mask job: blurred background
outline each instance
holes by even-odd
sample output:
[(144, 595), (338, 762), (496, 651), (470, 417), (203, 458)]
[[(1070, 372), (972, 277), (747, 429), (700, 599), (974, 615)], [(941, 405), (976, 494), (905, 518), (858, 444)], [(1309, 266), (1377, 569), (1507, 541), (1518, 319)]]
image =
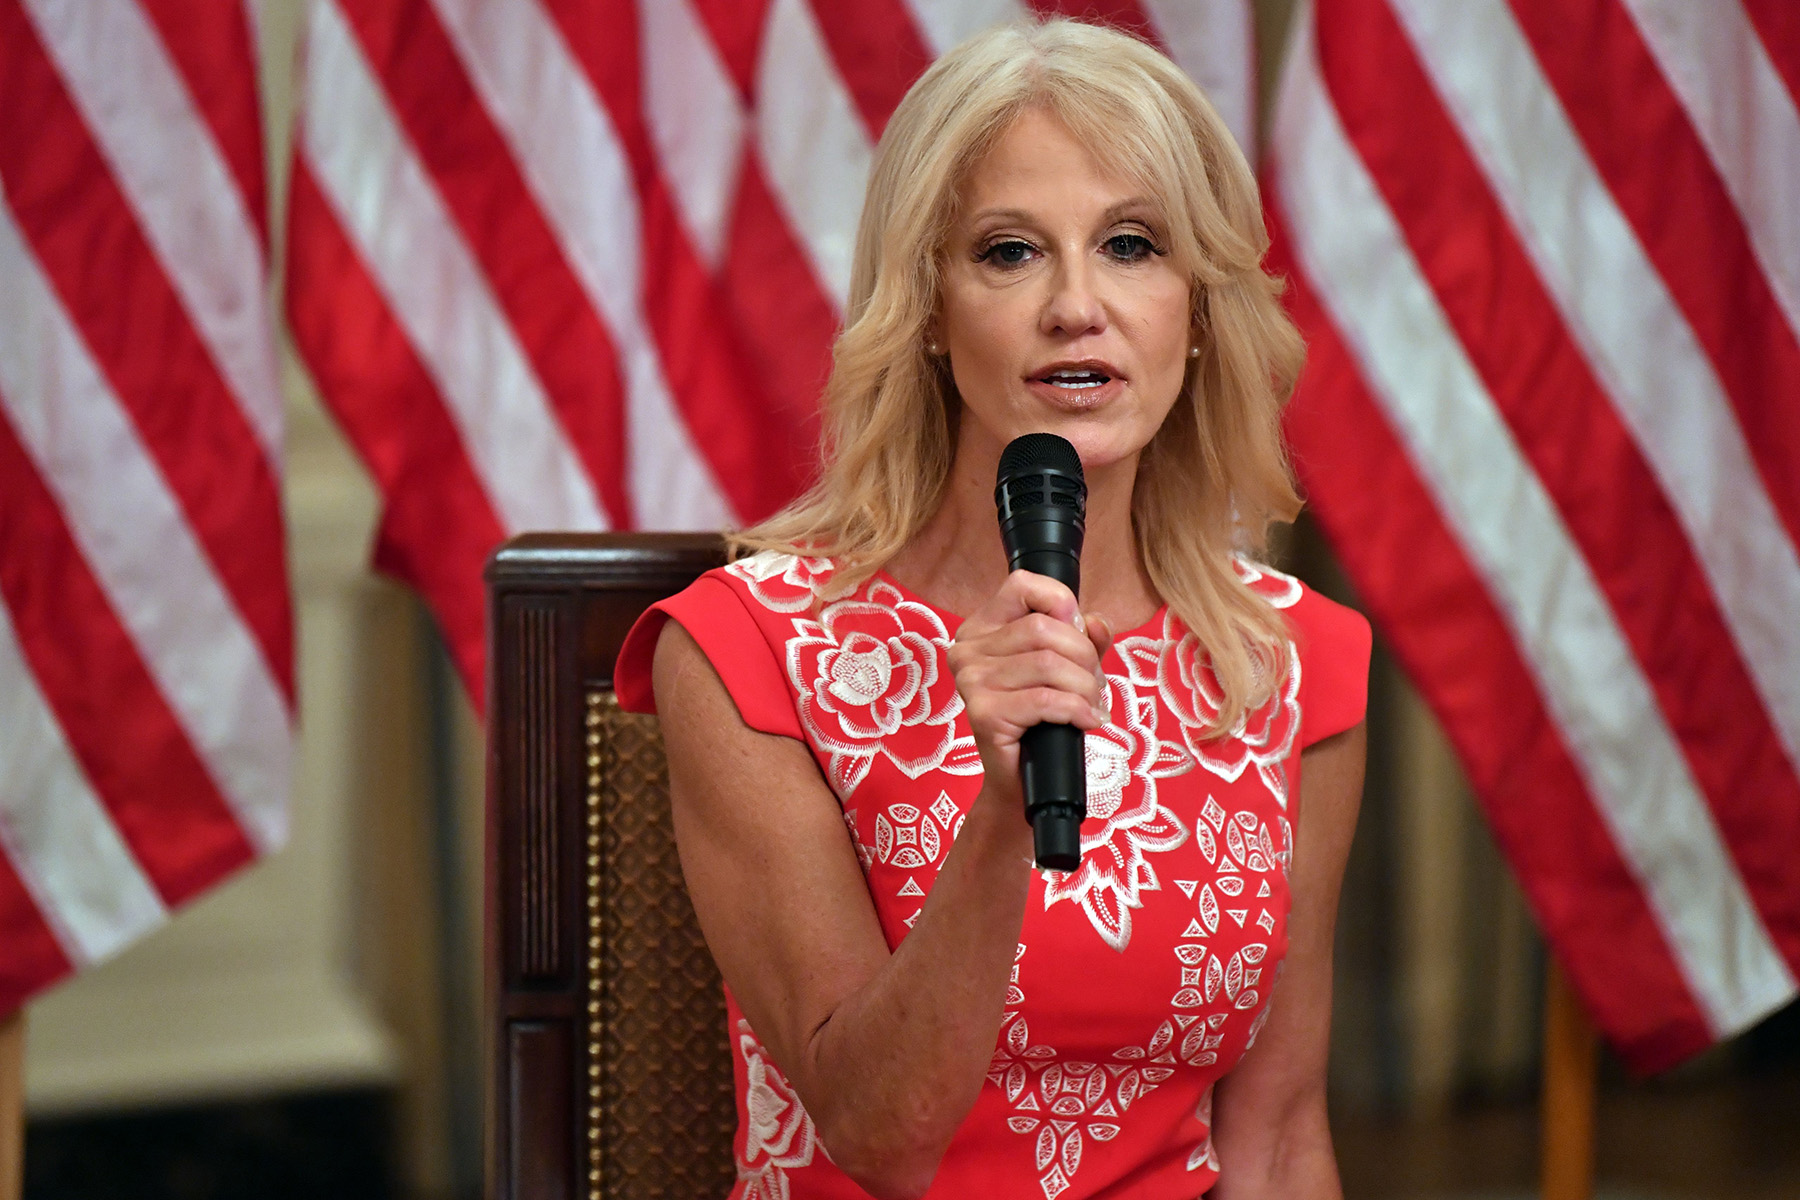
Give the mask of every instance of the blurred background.
[[(370, 569), (381, 494), (298, 362), (284, 323), (278, 360), (288, 423), (284, 504), (296, 616), (299, 730), (291, 842), (124, 951), (35, 999), (28, 1008), (26, 1195), (33, 1200), (212, 1200), (301, 1197), (466, 1200), (480, 1194), (482, 730), (452, 657), (416, 593)], [(1346, 1194), (1354, 1199), (1527, 1196), (1534, 1191), (1546, 951), (1441, 728), (1379, 641), (1371, 675), (1370, 772), (1339, 919), (1331, 1098)], [(1633, 1079), (1612, 1059), (1603, 1060), (1597, 1154), (1602, 1196), (1671, 1199), (1800, 1197), (1800, 1013), (1790, 1005), (1739, 1037), (1653, 1079)], [(258, 28), (276, 295), (281, 295), (286, 202), (305, 0), (265, 0)], [(1309, 518), (1281, 542), (1279, 564), (1351, 605), (1359, 599)], [(1294, 4), (1288, 0), (1255, 3), (1259, 106), (1267, 113)]]

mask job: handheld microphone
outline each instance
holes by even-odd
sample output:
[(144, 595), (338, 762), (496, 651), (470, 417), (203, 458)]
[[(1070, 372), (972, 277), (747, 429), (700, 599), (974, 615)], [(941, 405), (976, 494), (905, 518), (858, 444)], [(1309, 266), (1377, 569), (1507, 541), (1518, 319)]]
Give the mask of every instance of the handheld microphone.
[[(1011, 570), (1027, 570), (1056, 579), (1078, 594), (1080, 553), (1084, 539), (1086, 490), (1079, 455), (1068, 441), (1054, 434), (1031, 433), (1012, 440), (1000, 457), (995, 495), (1001, 535)], [(1021, 739), (1021, 772), (1026, 816), (1033, 828), (1035, 860), (1040, 867), (1070, 872), (1079, 866), (1081, 855), (1080, 827), (1086, 816), (1086, 775), (1083, 731), (1069, 724), (1043, 723), (1026, 730)]]

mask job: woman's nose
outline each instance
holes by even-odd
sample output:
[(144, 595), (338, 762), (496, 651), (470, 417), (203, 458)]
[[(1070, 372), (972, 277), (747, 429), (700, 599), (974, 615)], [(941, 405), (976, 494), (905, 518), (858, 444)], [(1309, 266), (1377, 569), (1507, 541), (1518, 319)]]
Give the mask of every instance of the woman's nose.
[(1042, 333), (1074, 337), (1103, 331), (1106, 321), (1105, 312), (1096, 290), (1096, 284), (1091, 265), (1085, 261), (1065, 259), (1056, 269), (1051, 279), (1051, 292), (1045, 304), (1041, 323)]

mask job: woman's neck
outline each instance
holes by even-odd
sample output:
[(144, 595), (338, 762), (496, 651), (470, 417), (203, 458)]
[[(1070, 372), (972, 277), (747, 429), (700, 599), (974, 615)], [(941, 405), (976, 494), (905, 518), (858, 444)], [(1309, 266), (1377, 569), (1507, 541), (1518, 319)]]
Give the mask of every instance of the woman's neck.
[[(967, 616), (999, 589), (1008, 570), (993, 498), (999, 456), (968, 452), (966, 444), (959, 446), (940, 507), (921, 532), (886, 565), (887, 571), (909, 589), (942, 610)], [(1161, 602), (1141, 562), (1131, 520), (1131, 499), (1137, 464), (1136, 457), (1088, 472), (1080, 593), (1082, 609), (1104, 614), (1115, 630), (1132, 628), (1150, 618)]]

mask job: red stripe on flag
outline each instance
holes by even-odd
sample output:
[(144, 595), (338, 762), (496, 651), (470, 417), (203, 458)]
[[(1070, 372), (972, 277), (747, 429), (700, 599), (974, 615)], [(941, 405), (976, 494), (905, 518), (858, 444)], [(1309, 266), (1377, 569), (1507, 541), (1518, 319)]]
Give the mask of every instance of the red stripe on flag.
[(600, 497), (613, 527), (628, 528), (636, 523), (628, 486), (625, 388), (615, 347), (563, 253), (561, 245), (532, 195), (505, 140), (474, 91), (457, 53), (429, 5), (416, 1), (406, 4), (347, 3), (342, 6), (406, 131), (481, 268)]
[(1765, 49), (1791, 95), (1800, 101), (1800, 6), (1792, 0), (1744, 0), (1745, 7)]
[(177, 498), (189, 523), (291, 705), (293, 693), (293, 638), (278, 487), (261, 445), (185, 311), (30, 23), (14, 0), (0, 0), (0, 95), (8, 97), (9, 115), (0, 124), (0, 170), (17, 223)]
[(1717, 370), (1771, 498), (1792, 539), (1800, 540), (1800, 478), (1791, 467), (1800, 460), (1800, 423), (1792, 420), (1792, 407), (1771, 403), (1771, 398), (1791, 393), (1800, 375), (1800, 342), (1787, 324), (1757, 260), (1741, 220), (1681, 104), (1667, 84), (1632, 20), (1616, 1), (1519, 0), (1513, 6), (1523, 29), (1591, 159)]
[(811, 481), (815, 466), (819, 397), (838, 320), (767, 190), (752, 153), (746, 150), (733, 224), (728, 230), (722, 278), (715, 280), (691, 243), (658, 164), (642, 114), (637, 60), (605, 38), (606, 23), (584, 14), (568, 0), (549, 0), (549, 6), (573, 53), (594, 84), (622, 142), (634, 173), (645, 243), (644, 303), (669, 386), (689, 431), (739, 518), (754, 522), (788, 503)]
[(1746, 884), (1788, 960), (1800, 964), (1800, 893), (1792, 885), (1792, 847), (1800, 844), (1800, 787), (1684, 531), (1632, 436), (1564, 326), (1522, 246), (1385, 2), (1346, 0), (1319, 47), (1323, 71), (1348, 135), (1383, 195), (1460, 341), (1596, 576), (1712, 809)]
[[(1298, 471), (1321, 527), (1353, 578), (1390, 647), (1443, 722), (1544, 930), (1601, 1025), (1609, 1030), (1620, 1053), (1639, 1071), (1656, 1071), (1708, 1046), (1713, 1039), (1655, 918), (1589, 797), (1508, 628), (1364, 384), (1357, 367), (1317, 302), (1294, 277), (1288, 305), (1309, 337), (1309, 360), (1299, 393), (1287, 413), (1287, 428)], [(1279, 235), (1269, 265), (1294, 276)]]
[(887, 121), (910, 86), (921, 75), (934, 57), (902, 0), (865, 0), (853, 5), (837, 0), (811, 0), (811, 7), (835, 65), (858, 110), (871, 141), (878, 140)]
[(1164, 48), (1159, 31), (1138, 0), (1028, 0), (1029, 8), (1043, 17), (1065, 16), (1108, 25), (1134, 34), (1159, 48)]
[(0, 945), (5, 951), (0, 957), (0, 1014), (11, 1014), (30, 996), (69, 973), (73, 965), (64, 953), (33, 899), (4, 853), (0, 853)]
[[(692, 6), (710, 35), (722, 60), (738, 87), (742, 101), (747, 105), (751, 105), (756, 94), (756, 70), (764, 27), (772, 0), (692, 0)], [(611, 25), (610, 21), (594, 20), (594, 26)]]
[(23, 654), (74, 755), (134, 855), (167, 905), (176, 906), (254, 857), (254, 851), (82, 555), (55, 500), (2, 408), (0, 410), (0, 586)]
[(763, 452), (779, 449), (782, 461), (770, 463), (771, 482), (755, 511), (741, 513), (747, 520), (760, 519), (798, 493), (816, 471), (819, 398), (830, 371), (830, 348), (839, 328), (838, 314), (808, 267), (805, 253), (793, 235), (759, 168), (748, 159), (727, 235), (727, 256), (721, 277), (738, 337), (771, 399), (782, 441), (765, 440)]
[(438, 393), (358, 255), (347, 239), (303, 157), (296, 157), (292, 179), (286, 306), (295, 341), (323, 396), (370, 470), (385, 500), (375, 554), (377, 565), (418, 589), (432, 607), (471, 697), (481, 705), (484, 644), (482, 568), (505, 534)]
[(265, 254), (270, 244), (261, 105), (257, 87), (257, 53), (244, 4), (212, 0), (137, 0), (154, 24), (203, 120), (209, 128), (240, 190)]

